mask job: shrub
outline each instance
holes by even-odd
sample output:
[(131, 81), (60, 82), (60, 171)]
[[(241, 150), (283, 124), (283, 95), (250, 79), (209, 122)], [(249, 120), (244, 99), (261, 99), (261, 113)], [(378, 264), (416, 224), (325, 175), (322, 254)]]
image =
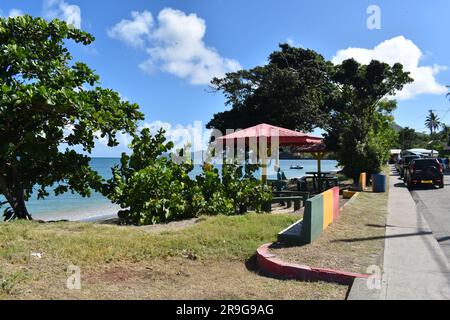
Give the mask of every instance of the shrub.
[[(131, 157), (122, 153), (121, 163), (112, 169), (113, 177), (107, 181), (102, 192), (114, 203), (119, 204), (122, 209), (119, 213), (122, 222), (127, 224), (144, 225), (159, 223), (196, 217), (200, 215), (232, 215), (242, 213), (250, 207), (260, 211), (263, 202), (269, 200), (271, 196), (271, 190), (260, 181), (254, 177), (256, 166), (245, 166), (245, 170), (240, 165), (223, 165), (221, 175), (218, 169), (209, 164), (204, 164), (202, 173), (192, 180), (189, 175), (193, 169), (192, 161), (175, 161), (166, 155), (173, 147), (173, 142), (167, 142), (162, 129), (153, 137), (148, 129), (144, 129), (139, 137), (134, 138), (131, 145), (132, 151)], [(179, 151), (178, 156), (183, 158), (183, 152)]]
[(271, 196), (271, 189), (255, 178), (253, 173), (259, 168), (256, 166), (246, 165), (245, 168), (237, 164), (224, 164), (222, 167), (222, 173), (221, 178), (217, 169), (208, 164), (203, 165), (203, 173), (196, 178), (197, 183), (201, 188), (207, 204), (207, 210), (206, 214), (212, 215), (217, 214), (224, 214), (228, 215), (244, 213), (248, 208), (252, 208), (260, 213), (263, 202), (270, 200)]

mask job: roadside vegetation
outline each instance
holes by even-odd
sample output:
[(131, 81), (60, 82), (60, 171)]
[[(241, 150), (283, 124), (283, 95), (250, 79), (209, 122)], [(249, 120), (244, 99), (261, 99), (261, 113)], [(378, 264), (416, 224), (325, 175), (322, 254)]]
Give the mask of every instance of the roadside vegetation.
[[(305, 283), (294, 281), (283, 281), (260, 276), (254, 270), (253, 256), (257, 248), (263, 243), (274, 241), (278, 232), (295, 221), (296, 217), (289, 215), (248, 214), (244, 216), (230, 216), (203, 217), (195, 223), (178, 230), (165, 229), (154, 231), (149, 227), (133, 227), (84, 223), (68, 223), (40, 224), (35, 222), (17, 221), (0, 225), (0, 297), (11, 299), (59, 299), (63, 298), (138, 299), (207, 299), (236, 299), (240, 298), (257, 299), (344, 299), (348, 287), (325, 283)], [(75, 291), (66, 289), (67, 269), (70, 264), (81, 268), (82, 291)], [(41, 258), (33, 257), (32, 253), (41, 253)]]
[(425, 132), (417, 132), (413, 129), (408, 127), (402, 128), (398, 130), (398, 137), (394, 147), (404, 150), (416, 148), (433, 149), (439, 152), (440, 157), (448, 156), (448, 151), (446, 147), (450, 146), (450, 126), (443, 123), (433, 110), (429, 110), (429, 113), (424, 122), (425, 127), (429, 130), (429, 135)]

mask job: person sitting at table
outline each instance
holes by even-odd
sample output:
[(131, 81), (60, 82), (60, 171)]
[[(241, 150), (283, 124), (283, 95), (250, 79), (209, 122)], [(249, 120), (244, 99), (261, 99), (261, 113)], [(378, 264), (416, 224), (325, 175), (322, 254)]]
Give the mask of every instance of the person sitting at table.
[(277, 180), (287, 180), (287, 178), (285, 174), (281, 169), (279, 166), (276, 166), (275, 168), (277, 172)]
[[(277, 174), (277, 180), (280, 181), (287, 180), (287, 178), (285, 174), (278, 165), (273, 168), (276, 170)], [(279, 192), (283, 191), (284, 188), (285, 187), (280, 184), (278, 184), (276, 190)], [(283, 206), (285, 205), (285, 202), (283, 201), (282, 200), (279, 204)]]

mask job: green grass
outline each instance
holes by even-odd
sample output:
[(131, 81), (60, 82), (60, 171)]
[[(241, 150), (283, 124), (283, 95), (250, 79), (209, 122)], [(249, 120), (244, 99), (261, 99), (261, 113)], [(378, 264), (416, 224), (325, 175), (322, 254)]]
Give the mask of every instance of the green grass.
[[(49, 224), (19, 221), (0, 225), (0, 299), (191, 299), (343, 299), (347, 290), (346, 286), (324, 283), (305, 283), (294, 281), (285, 281), (264, 277), (247, 268), (247, 262), (261, 244), (274, 241), (278, 232), (294, 222), (298, 218), (290, 215), (249, 214), (242, 216), (221, 216), (201, 218), (197, 223), (176, 231), (157, 231), (147, 228), (69, 222)], [(75, 265), (81, 268), (83, 289), (79, 291), (68, 290), (65, 286), (68, 265)], [(39, 259), (30, 256), (37, 251), (43, 256)]]
[(247, 214), (249, 215), (229, 217), (223, 216), (202, 218), (198, 223), (183, 230), (153, 233), (141, 228), (112, 226), (87, 223), (72, 223), (68, 222), (51, 224), (40, 224), (32, 222), (14, 222), (0, 225), (0, 259), (11, 264), (23, 264), (30, 260), (30, 252), (39, 252), (80, 266), (124, 261), (137, 262), (148, 260), (157, 257), (161, 258), (183, 256), (187, 253), (201, 259), (227, 259), (244, 261), (250, 257), (259, 245), (275, 240), (277, 232), (295, 221), (295, 217), (284, 215), (265, 215)]
[(12, 295), (16, 293), (16, 288), (17, 284), (24, 282), (28, 280), (28, 275), (25, 271), (21, 270), (16, 271), (12, 273), (6, 273), (1, 267), (0, 269), (0, 299), (2, 299), (8, 296), (8, 295)]

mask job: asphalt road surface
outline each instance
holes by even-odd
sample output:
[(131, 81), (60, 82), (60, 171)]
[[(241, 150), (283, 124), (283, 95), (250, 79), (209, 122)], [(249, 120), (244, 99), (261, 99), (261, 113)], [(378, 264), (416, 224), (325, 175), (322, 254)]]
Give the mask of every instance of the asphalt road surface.
[(433, 232), (434, 236), (440, 245), (449, 261), (450, 261), (450, 174), (446, 174), (445, 179), (445, 186), (443, 190), (436, 187), (416, 187), (411, 193), (416, 203), (418, 209), (424, 216)]

